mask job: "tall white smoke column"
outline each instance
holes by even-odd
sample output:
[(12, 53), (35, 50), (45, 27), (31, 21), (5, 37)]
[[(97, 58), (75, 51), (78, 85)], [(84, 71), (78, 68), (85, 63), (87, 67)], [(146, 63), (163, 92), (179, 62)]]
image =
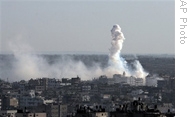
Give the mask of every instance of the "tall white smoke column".
[(123, 32), (122, 34), (120, 26), (116, 24), (117, 25), (114, 25), (111, 31), (112, 37), (112, 42), (111, 43), (112, 45), (110, 49), (110, 59), (115, 60), (120, 60), (120, 50), (121, 52), (123, 42), (125, 38), (124, 37)]
[(129, 71), (128, 70), (126, 63), (127, 63), (124, 59), (120, 57), (120, 53), (123, 45), (123, 40), (124, 42), (125, 38), (122, 32), (121, 33), (121, 29), (119, 25), (115, 24), (111, 30), (112, 40), (111, 45), (112, 45), (110, 49), (108, 50), (110, 50), (109, 59), (110, 69), (113, 69), (110, 71), (112, 71), (116, 73), (122, 73), (124, 71), (127, 73), (125, 74), (129, 76), (131, 75)]
[(125, 61), (121, 56), (120, 58), (120, 54), (125, 38), (122, 32), (121, 33), (121, 29), (119, 25), (117, 24), (115, 24), (111, 30), (112, 40), (111, 45), (112, 45), (110, 49), (108, 50), (110, 50), (109, 59), (109, 66), (110, 64), (109, 68), (112, 73), (113, 71), (113, 74), (118, 73), (122, 74), (121, 73), (125, 72), (125, 75), (128, 76), (132, 76), (138, 78), (143, 78), (145, 81), (145, 77), (149, 74), (145, 72), (142, 66), (138, 60), (135, 60), (133, 64), (135, 68), (136, 69), (132, 69), (127, 66), (127, 61)]

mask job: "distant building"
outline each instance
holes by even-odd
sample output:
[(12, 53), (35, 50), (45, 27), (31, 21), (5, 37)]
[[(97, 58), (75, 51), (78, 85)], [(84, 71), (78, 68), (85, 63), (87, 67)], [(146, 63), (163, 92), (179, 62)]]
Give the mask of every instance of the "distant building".
[(26, 110), (22, 111), (24, 110), (17, 110), (17, 111), (16, 115), (15, 113), (16, 117), (47, 117), (45, 112), (30, 112)]
[(127, 83), (128, 79), (127, 77), (121, 77), (123, 76), (119, 74), (115, 74), (113, 77), (114, 81), (114, 83)]
[(70, 83), (69, 78), (62, 78), (62, 83), (66, 83), (64, 84)]
[(30, 79), (28, 82), (29, 85), (34, 87), (42, 84), (40, 84), (40, 79)]
[(42, 86), (46, 87), (45, 88), (45, 90), (50, 89), (57, 88), (59, 85), (58, 79), (57, 81), (55, 78), (43, 78), (41, 79), (40, 80), (41, 87)]
[(61, 83), (62, 82), (58, 80), (60, 79), (50, 78), (42, 77), (44, 78), (33, 79), (35, 80), (31, 79), (30, 79), (28, 83), (29, 85), (30, 86), (37, 91), (41, 91), (45, 90), (52, 89), (59, 87)]
[(77, 117), (109, 117), (109, 116), (108, 112), (90, 112), (88, 113), (78, 113), (74, 116)]
[(82, 106), (81, 106), (77, 108), (77, 112), (75, 113), (75, 117), (109, 117), (109, 113), (104, 111), (106, 110), (100, 106), (96, 106), (96, 108), (94, 109), (90, 107)]
[(163, 88), (167, 86), (167, 81), (165, 80), (158, 80), (157, 83), (157, 87), (159, 88)]
[(170, 78), (169, 81), (169, 88), (174, 89), (175, 89), (175, 78)]
[(110, 117), (161, 117), (161, 114), (158, 112), (132, 112), (128, 111), (130, 112), (110, 112)]
[(108, 79), (106, 75), (101, 75), (98, 80), (99, 83), (106, 84), (108, 81)]
[(47, 117), (66, 117), (67, 115), (67, 105), (59, 104), (54, 104), (50, 105), (47, 105), (47, 111), (46, 109), (47, 115)]
[(123, 76), (120, 74), (115, 74), (114, 73), (113, 78), (121, 78)]
[(37, 92), (41, 92), (45, 90), (45, 87), (40, 85), (36, 86), (35, 87), (35, 91)]
[(1, 104), (2, 102), (1, 106), (2, 104), (2, 109), (7, 109), (14, 108), (18, 107), (18, 99), (8, 96), (4, 96), (3, 95), (2, 100)]
[(131, 96), (132, 94), (133, 96), (142, 94), (144, 91), (141, 89), (136, 89), (138, 90), (134, 90), (131, 92)]
[(41, 104), (43, 104), (43, 99), (40, 97), (36, 97), (26, 96), (22, 96), (21, 98), (20, 96), (19, 105), (21, 107), (30, 107), (37, 106)]
[(135, 85), (138, 86), (143, 86), (144, 84), (144, 82), (142, 78), (135, 78)]
[(153, 77), (146, 77), (146, 86), (150, 86), (157, 87), (157, 79)]
[(29, 93), (29, 94), (21, 96), (19, 99), (19, 106), (22, 107), (34, 107), (40, 105), (49, 103), (53, 103), (53, 100), (48, 100), (44, 99), (44, 97), (39, 96), (35, 96), (35, 91), (33, 90), (32, 89)]
[(136, 84), (135, 77), (131, 76), (132, 77), (128, 77), (127, 80), (127, 84), (129, 84), (131, 86), (135, 86)]
[(15, 116), (17, 112), (17, 110), (0, 110), (0, 117), (18, 117), (16, 116)]
[(88, 95), (83, 95), (82, 98), (82, 102), (90, 102), (90, 96)]
[(71, 82), (72, 86), (74, 84), (78, 84), (82, 81), (81, 80), (78, 76), (75, 78), (71, 78)]
[(108, 86), (110, 85), (106, 86), (108, 85), (104, 85), (100, 87), (99, 88), (99, 92), (104, 93), (105, 92), (109, 93), (107, 92), (111, 93), (110, 92), (118, 91), (119, 90), (118, 87), (110, 86), (112, 85)]
[(115, 83), (115, 79), (111, 78), (109, 78), (107, 82), (108, 85), (113, 85)]
[(87, 92), (91, 91), (91, 86), (89, 85), (85, 85), (83, 86), (82, 87), (82, 92)]
[(155, 105), (153, 109), (150, 109), (148, 106), (141, 102), (140, 97), (138, 100), (134, 100), (133, 102), (121, 105), (117, 108), (116, 109), (115, 111), (110, 112), (110, 117), (160, 117), (161, 113), (160, 112), (157, 108), (157, 105)]

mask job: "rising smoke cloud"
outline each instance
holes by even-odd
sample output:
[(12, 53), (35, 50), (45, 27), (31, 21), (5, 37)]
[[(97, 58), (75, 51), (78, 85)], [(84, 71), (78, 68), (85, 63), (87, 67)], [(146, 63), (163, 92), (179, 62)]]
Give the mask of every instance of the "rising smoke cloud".
[(0, 64), (0, 68), (3, 70), (0, 73), (0, 78), (5, 78), (3, 79), (9, 78), (11, 82), (12, 81), (24, 80), (28, 80), (31, 78), (40, 78), (45, 77), (56, 78), (60, 78), (58, 79), (65, 77), (69, 78), (79, 76), (83, 80), (90, 80), (95, 77), (99, 77), (101, 75), (107, 75), (108, 77), (112, 77), (114, 73), (115, 74), (121, 74), (125, 71), (126, 76), (131, 76), (140, 78), (144, 78), (148, 75), (144, 70), (142, 66), (138, 60), (136, 60), (132, 63), (134, 67), (132, 68), (129, 66), (132, 65), (128, 63), (125, 59), (120, 56), (120, 52), (121, 52), (124, 40), (125, 39), (123, 34), (119, 25), (114, 25), (112, 29), (111, 30), (111, 34), (112, 38), (110, 51), (109, 56), (108, 64), (106, 67), (102, 68), (100, 64), (101, 63), (94, 63), (90, 66), (86, 66), (81, 60), (74, 60), (71, 56), (65, 55), (61, 56), (61, 59), (57, 60), (55, 63), (51, 64), (44, 57), (40, 55), (34, 54), (36, 52), (30, 46), (22, 42), (22, 38), (14, 42), (10, 42), (9, 47), (13, 50), (14, 60), (15, 61), (11, 62), (11, 67), (6, 67), (6, 64)]
[(115, 24), (111, 30), (112, 39), (110, 51), (109, 58), (109, 65), (108, 69), (112, 69), (113, 73), (120, 73), (125, 72), (125, 75), (129, 77), (132, 76), (137, 78), (141, 78), (145, 79), (145, 78), (148, 74), (149, 73), (145, 72), (142, 66), (138, 60), (134, 60), (134, 62), (132, 63), (134, 67), (134, 69), (130, 68), (129, 65), (125, 59), (120, 56), (120, 53), (122, 49), (123, 43), (125, 39), (125, 38), (122, 32), (121, 33), (121, 29), (119, 25), (117, 24)]
[(90, 80), (94, 77), (98, 77), (99, 74), (102, 74), (102, 69), (98, 66), (101, 66), (97, 63), (92, 63), (94, 64), (90, 67), (85, 66), (85, 65), (82, 61), (73, 59), (72, 56), (67, 55), (59, 56), (62, 57), (58, 59), (55, 63), (51, 64), (48, 61), (44, 56), (36, 54), (30, 46), (21, 42), (17, 40), (15, 43), (11, 42), (9, 45), (13, 52), (14, 60), (11, 64), (12, 67), (10, 67), (6, 70), (6, 74), (2, 72), (0, 75), (0, 78), (9, 78), (10, 81), (27, 80), (31, 78), (40, 78), (44, 77), (53, 78), (60, 78), (58, 79), (65, 77), (69, 78), (78, 76), (82, 78), (82, 80)]

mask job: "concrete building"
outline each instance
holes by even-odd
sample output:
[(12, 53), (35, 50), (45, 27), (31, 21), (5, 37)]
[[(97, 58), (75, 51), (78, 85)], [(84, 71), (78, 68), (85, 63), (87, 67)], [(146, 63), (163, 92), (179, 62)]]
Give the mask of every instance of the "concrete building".
[(37, 92), (41, 92), (45, 90), (45, 87), (40, 85), (36, 86), (35, 87), (35, 91)]
[(87, 92), (91, 91), (91, 86), (89, 85), (84, 85), (86, 86), (82, 86), (82, 92)]
[(16, 113), (16, 117), (47, 117), (46, 114), (47, 113)]
[(37, 106), (40, 104), (43, 104), (43, 98), (39, 97), (23, 96), (21, 96), (19, 101), (19, 105), (20, 107), (24, 107)]
[(109, 85), (113, 85), (115, 83), (115, 79), (111, 78), (108, 78), (107, 84)]
[(136, 84), (135, 77), (131, 77), (133, 76), (127, 78), (127, 84), (129, 84), (131, 86), (135, 86)]
[(127, 83), (128, 82), (128, 78), (127, 77), (117, 77), (120, 76), (119, 74), (116, 78), (116, 75), (114, 78), (113, 76), (114, 82), (115, 83)]
[(62, 78), (62, 83), (70, 83), (69, 78)]
[(160, 117), (161, 113), (160, 112), (157, 108), (157, 105), (154, 106), (154, 108), (150, 108), (145, 104), (141, 102), (140, 98), (138, 100), (134, 100), (134, 101), (126, 104), (120, 105), (118, 108), (117, 107), (115, 111), (110, 112), (110, 117)]
[(47, 117), (45, 112), (30, 112), (26, 110), (22, 111), (24, 110), (17, 110), (17, 111), (16, 115), (15, 113), (16, 117)]
[(135, 86), (143, 86), (144, 84), (144, 82), (142, 78), (135, 78)]
[(30, 79), (28, 82), (29, 85), (34, 87), (37, 86), (41, 85), (40, 82), (40, 80), (38, 79)]
[(60, 86), (61, 81), (57, 80), (59, 79), (51, 78), (47, 78), (43, 77), (45, 78), (31, 79), (30, 79), (28, 83), (29, 85), (30, 86), (34, 88), (32, 89), (35, 89), (37, 91), (44, 91), (44, 90), (56, 88)]
[(18, 107), (18, 99), (13, 97), (8, 96), (4, 96), (2, 97), (1, 108), (3, 109), (7, 109), (14, 108)]
[[(53, 89), (59, 87), (59, 80), (58, 80), (54, 78), (50, 78), (49, 80), (48, 78), (48, 86), (47, 84), (48, 89)], [(60, 81), (60, 83), (61, 83), (61, 82)]]
[(107, 112), (90, 112), (86, 113), (76, 113), (75, 117), (109, 117), (109, 113)]
[(105, 112), (105, 108), (103, 108), (100, 106), (96, 106), (96, 108), (91, 107), (87, 106), (89, 107), (85, 106), (79, 106), (76, 111), (75, 116), (76, 117), (109, 117), (109, 113), (107, 112)]
[(78, 84), (82, 81), (81, 80), (78, 76), (75, 78), (71, 78), (71, 82), (72, 86), (74, 84)]
[(82, 102), (90, 102), (90, 96), (88, 95), (82, 95)]
[(142, 94), (144, 91), (141, 89), (136, 89), (138, 90), (134, 90), (131, 92), (132, 93), (130, 94), (134, 96)]
[(108, 81), (108, 79), (106, 75), (101, 75), (98, 80), (98, 82), (102, 84), (106, 84)]
[(15, 115), (17, 112), (17, 110), (0, 110), (0, 117), (17, 117)]
[(57, 104), (53, 104), (51, 105), (47, 105), (47, 112), (46, 110), (47, 114), (47, 117), (66, 117), (67, 115), (67, 105)]
[(157, 79), (153, 77), (146, 77), (146, 86), (150, 86), (157, 87)]
[(53, 100), (48, 100), (44, 99), (44, 97), (39, 96), (35, 96), (35, 91), (34, 90), (30, 90), (32, 91), (28, 92), (28, 94), (24, 95), (19, 98), (19, 106), (22, 107), (34, 107), (40, 105), (49, 103), (53, 103)]
[(157, 83), (157, 87), (159, 88), (163, 88), (167, 86), (167, 81), (165, 80), (158, 80)]

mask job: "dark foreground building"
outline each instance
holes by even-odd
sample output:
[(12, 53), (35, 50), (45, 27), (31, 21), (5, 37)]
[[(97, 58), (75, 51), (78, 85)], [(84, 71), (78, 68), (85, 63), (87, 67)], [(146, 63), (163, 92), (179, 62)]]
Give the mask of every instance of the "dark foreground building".
[(79, 106), (77, 109), (75, 114), (68, 116), (69, 117), (175, 117), (175, 113), (170, 113), (169, 109), (168, 112), (169, 113), (161, 113), (159, 109), (158, 111), (157, 105), (153, 105), (155, 106), (153, 108), (149, 108), (148, 105), (145, 104), (140, 101), (140, 97), (139, 100), (136, 100), (132, 102), (121, 105), (119, 105), (116, 109), (115, 107), (115, 111), (107, 112), (106, 112), (105, 108), (100, 107), (102, 106), (97, 106), (94, 108), (92, 108), (88, 106)]

